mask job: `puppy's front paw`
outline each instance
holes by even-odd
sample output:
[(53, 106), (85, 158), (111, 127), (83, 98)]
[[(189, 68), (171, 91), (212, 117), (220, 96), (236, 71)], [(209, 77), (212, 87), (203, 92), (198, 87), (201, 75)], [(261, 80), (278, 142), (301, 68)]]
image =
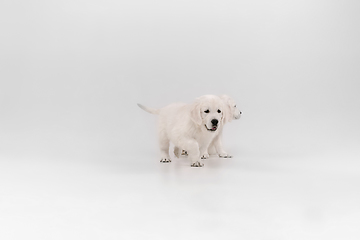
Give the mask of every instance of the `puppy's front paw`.
[(167, 163), (171, 162), (171, 159), (170, 158), (163, 158), (159, 161), (163, 163)]
[(189, 155), (188, 154), (186, 150), (182, 150), (182, 151), (181, 155), (185, 156)]
[(209, 158), (209, 154), (205, 153), (207, 154), (204, 154), (201, 158), (201, 159), (205, 159)]
[(204, 165), (204, 164), (198, 161), (196, 162), (192, 164), (191, 163), (191, 167), (203, 167)]
[(226, 153), (220, 153), (219, 156), (221, 158), (232, 158), (233, 156)]

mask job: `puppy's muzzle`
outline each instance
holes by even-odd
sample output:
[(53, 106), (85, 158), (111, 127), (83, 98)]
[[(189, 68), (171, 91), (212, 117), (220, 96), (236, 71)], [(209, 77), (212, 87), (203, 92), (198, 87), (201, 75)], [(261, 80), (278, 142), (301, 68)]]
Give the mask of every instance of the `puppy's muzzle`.
[(219, 121), (217, 119), (213, 119), (211, 120), (212, 126), (213, 127), (209, 129), (205, 124), (205, 126), (208, 131), (216, 131), (217, 130)]
[(242, 113), (240, 110), (239, 113), (236, 115), (234, 115), (234, 119), (240, 119), (240, 118), (242, 114)]

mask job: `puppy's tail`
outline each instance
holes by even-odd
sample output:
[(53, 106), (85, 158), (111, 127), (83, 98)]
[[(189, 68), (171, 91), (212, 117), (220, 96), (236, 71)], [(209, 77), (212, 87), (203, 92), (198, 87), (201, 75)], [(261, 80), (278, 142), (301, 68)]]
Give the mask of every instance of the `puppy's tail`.
[(142, 105), (141, 104), (137, 104), (140, 108), (152, 114), (154, 114), (158, 115), (160, 111), (159, 109), (150, 108)]

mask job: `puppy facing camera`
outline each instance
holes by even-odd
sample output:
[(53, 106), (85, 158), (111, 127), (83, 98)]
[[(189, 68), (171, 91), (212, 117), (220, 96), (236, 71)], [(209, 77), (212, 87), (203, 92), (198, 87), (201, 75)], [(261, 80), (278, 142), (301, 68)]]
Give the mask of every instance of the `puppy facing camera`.
[(227, 95), (218, 96), (214, 95), (205, 95), (198, 98), (191, 104), (179, 103), (174, 103), (159, 109), (151, 108), (138, 104), (139, 107), (148, 112), (154, 114), (159, 115), (158, 122), (158, 133), (161, 156), (160, 162), (165, 163), (171, 162), (169, 154), (170, 141), (175, 145), (174, 152), (176, 157), (187, 154), (192, 167), (200, 167), (204, 166), (203, 159), (209, 158), (209, 152), (213, 153), (217, 153), (219, 157), (227, 158), (232, 156), (224, 151), (222, 144), (222, 131), (224, 124), (235, 119), (239, 119), (242, 113), (236, 106), (235, 101)]

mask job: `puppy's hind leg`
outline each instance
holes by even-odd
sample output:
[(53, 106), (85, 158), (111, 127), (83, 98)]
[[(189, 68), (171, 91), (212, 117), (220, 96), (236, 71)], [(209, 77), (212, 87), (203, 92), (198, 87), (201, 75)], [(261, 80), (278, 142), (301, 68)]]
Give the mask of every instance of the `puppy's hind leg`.
[(170, 142), (168, 138), (163, 134), (159, 134), (159, 141), (161, 156), (161, 160), (159, 161), (163, 163), (167, 163), (171, 162), (171, 160), (169, 154), (169, 148)]

